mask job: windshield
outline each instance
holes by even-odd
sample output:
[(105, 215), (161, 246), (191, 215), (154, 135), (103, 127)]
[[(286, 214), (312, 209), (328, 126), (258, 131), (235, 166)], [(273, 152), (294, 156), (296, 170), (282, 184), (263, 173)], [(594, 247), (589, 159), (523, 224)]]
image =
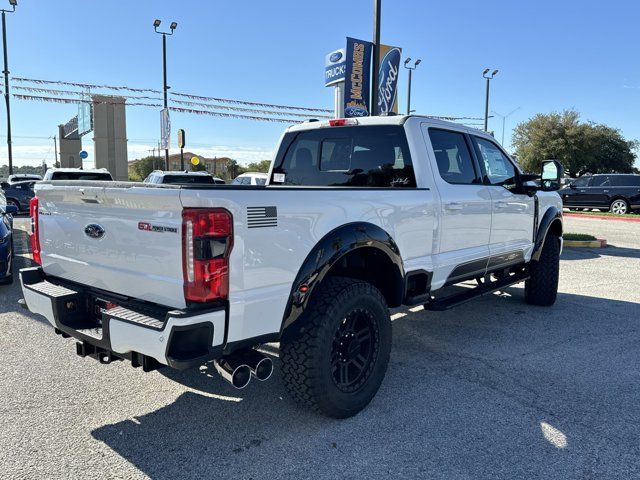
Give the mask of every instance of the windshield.
[(212, 177), (208, 175), (165, 175), (162, 182), (164, 184), (214, 184), (216, 183)]
[(112, 179), (110, 174), (106, 172), (102, 173), (103, 172), (53, 172), (51, 180), (72, 180), (103, 181), (111, 181)]

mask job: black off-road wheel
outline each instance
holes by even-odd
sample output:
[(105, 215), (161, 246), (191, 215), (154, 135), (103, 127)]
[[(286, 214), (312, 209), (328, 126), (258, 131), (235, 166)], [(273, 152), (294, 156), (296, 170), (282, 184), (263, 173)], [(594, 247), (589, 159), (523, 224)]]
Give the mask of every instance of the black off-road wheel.
[(560, 240), (558, 236), (548, 234), (545, 240), (540, 257), (538, 261), (532, 260), (529, 266), (530, 277), (525, 283), (525, 301), (529, 304), (543, 306), (549, 306), (554, 304), (557, 297), (559, 274)]
[(359, 280), (340, 277), (331, 277), (325, 280), (310, 302), (305, 313), (305, 327), (291, 338), (281, 341), (281, 366), (284, 382), (292, 397), (300, 403), (318, 412), (334, 418), (346, 418), (355, 415), (368, 405), (378, 391), (387, 369), (392, 341), (392, 329), (387, 305), (380, 291), (370, 284)]

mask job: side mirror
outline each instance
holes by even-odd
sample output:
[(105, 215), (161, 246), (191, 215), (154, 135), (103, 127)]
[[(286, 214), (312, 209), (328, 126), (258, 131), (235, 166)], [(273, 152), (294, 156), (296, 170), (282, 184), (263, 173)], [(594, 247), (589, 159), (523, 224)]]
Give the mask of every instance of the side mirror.
[(543, 191), (555, 191), (561, 189), (561, 182), (564, 172), (562, 165), (557, 160), (542, 161), (541, 186)]
[(4, 182), (4, 181), (0, 183), (0, 187), (3, 189), (5, 189), (10, 188), (10, 184), (8, 182)]
[(6, 205), (4, 208), (4, 212), (5, 214), (14, 215), (18, 213), (18, 208), (14, 205)]

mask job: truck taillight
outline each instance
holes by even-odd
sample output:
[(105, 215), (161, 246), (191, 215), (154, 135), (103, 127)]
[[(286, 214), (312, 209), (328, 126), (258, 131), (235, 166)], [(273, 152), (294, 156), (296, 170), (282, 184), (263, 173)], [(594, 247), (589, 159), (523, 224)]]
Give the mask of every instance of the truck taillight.
[(220, 299), (228, 299), (229, 287), (229, 257), (233, 243), (233, 217), (227, 210), (219, 208), (185, 208), (182, 215), (183, 265), (184, 287), (185, 301), (202, 303)]
[(30, 240), (33, 259), (37, 264), (42, 264), (41, 255), (40, 243), (39, 236), (39, 201), (38, 197), (33, 197), (30, 201), (29, 207), (31, 220), (31, 233)]

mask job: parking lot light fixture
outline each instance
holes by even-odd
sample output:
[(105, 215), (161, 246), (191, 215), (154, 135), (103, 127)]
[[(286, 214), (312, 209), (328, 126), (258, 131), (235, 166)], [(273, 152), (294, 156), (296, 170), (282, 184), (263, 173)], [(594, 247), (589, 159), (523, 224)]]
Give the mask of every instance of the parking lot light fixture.
[[(170, 27), (170, 31), (168, 32), (159, 31), (158, 28), (161, 24), (161, 20), (155, 19), (153, 24), (155, 33), (162, 35), (163, 66), (163, 103), (164, 109), (168, 109), (168, 89), (170, 88), (167, 84), (167, 73), (166, 50), (166, 37), (172, 35), (177, 27), (177, 22), (171, 22)], [(169, 151), (167, 147), (165, 150), (165, 170), (169, 170)]]
[(6, 13), (14, 13), (17, 5), (17, 0), (8, 0), (11, 7), (11, 10), (3, 9), (1, 10), (2, 14), (2, 32), (4, 64), (4, 70), (3, 68), (5, 92), (4, 92), (7, 115), (7, 136), (8, 158), (8, 163), (9, 175), (13, 174), (12, 140), (11, 131), (10, 100), (9, 69), (8, 66), (8, 55), (6, 33)]
[(407, 115), (410, 115), (412, 111), (411, 108), (411, 99), (412, 77), (412, 73), (421, 62), (421, 59), (417, 59), (413, 64), (413, 66), (410, 65), (411, 57), (409, 57), (404, 61), (404, 66), (408, 71), (408, 77), (407, 110)]
[(483, 76), (486, 80), (486, 87), (485, 106), (484, 127), (484, 131), (487, 132), (488, 130), (489, 106), (489, 100), (490, 82), (500, 70), (495, 69), (490, 75), (489, 73), (491, 69), (487, 67), (483, 72)]

